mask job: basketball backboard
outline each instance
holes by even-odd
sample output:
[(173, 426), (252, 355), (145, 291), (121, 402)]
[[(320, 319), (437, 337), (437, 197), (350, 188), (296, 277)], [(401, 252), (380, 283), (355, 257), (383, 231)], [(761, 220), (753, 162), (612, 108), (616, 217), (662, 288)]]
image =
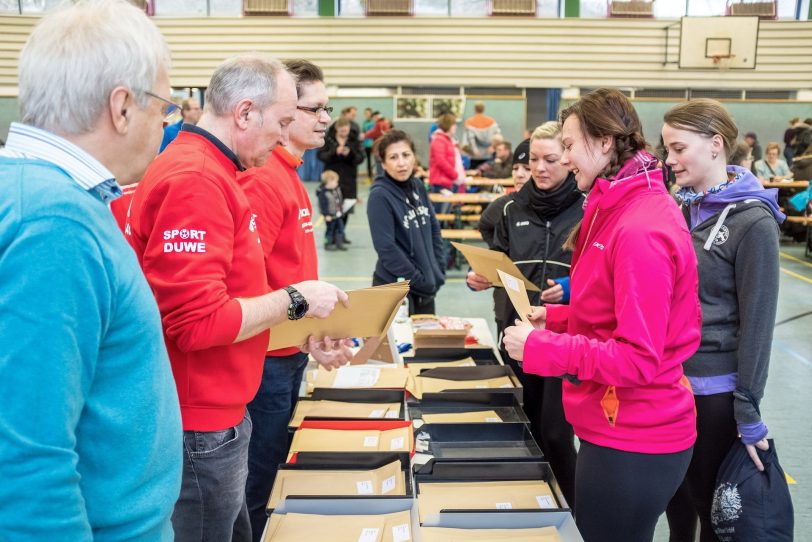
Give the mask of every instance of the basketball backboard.
[(722, 16), (718, 17), (681, 17), (679, 69), (755, 69), (756, 59), (759, 22), (759, 17), (743, 17)]

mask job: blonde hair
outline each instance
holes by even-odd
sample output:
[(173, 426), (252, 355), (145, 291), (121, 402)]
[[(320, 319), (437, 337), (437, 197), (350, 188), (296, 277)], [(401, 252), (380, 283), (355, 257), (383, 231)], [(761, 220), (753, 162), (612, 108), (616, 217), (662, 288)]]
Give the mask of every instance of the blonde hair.
[(321, 175), (320, 179), (321, 179), (322, 183), (326, 184), (332, 181), (339, 182), (340, 179), (338, 173), (332, 170), (324, 170)]
[(766, 146), (764, 152), (765, 156), (771, 149), (774, 149), (779, 152), (779, 156), (780, 154), (780, 144), (776, 142), (769, 142)]
[(561, 123), (557, 121), (553, 120), (544, 123), (535, 128), (530, 137), (531, 142), (535, 140), (543, 140), (559, 138), (561, 134)]

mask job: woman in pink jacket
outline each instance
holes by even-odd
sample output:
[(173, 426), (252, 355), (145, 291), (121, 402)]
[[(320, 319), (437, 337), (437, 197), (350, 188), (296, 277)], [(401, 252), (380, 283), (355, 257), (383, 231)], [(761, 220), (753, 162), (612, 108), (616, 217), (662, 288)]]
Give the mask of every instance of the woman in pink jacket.
[(646, 151), (640, 121), (629, 100), (616, 89), (597, 89), (562, 112), (564, 152), (560, 161), (575, 173), (578, 187), (588, 194), (582, 226), (573, 233), (575, 243), (571, 274), (571, 304), (535, 308), (532, 318), (535, 328), (519, 325), (505, 329), (505, 346), (512, 358), (523, 361), (525, 371), (543, 376), (567, 376), (562, 389), (565, 413), (581, 442), (576, 471), (577, 524), (585, 541), (651, 541), (657, 520), (680, 485), (689, 464), (696, 435), (694, 400), (681, 364), (695, 352), (700, 342), (701, 315), (697, 291), (697, 262), (687, 227), (676, 204), (666, 190), (657, 160)]
[(456, 118), (453, 114), (447, 113), (438, 117), (438, 129), (433, 133), (430, 145), (429, 168), (429, 181), (431, 192), (439, 192), (444, 189), (453, 191), (457, 182), (464, 177), (460, 152), (454, 137), (456, 130)]

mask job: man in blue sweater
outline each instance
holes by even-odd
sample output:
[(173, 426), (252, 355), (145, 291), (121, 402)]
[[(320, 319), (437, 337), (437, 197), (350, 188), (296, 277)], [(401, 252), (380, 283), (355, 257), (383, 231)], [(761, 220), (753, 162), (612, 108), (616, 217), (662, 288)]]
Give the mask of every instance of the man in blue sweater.
[(179, 134), (183, 124), (197, 125), (202, 114), (202, 110), (198, 101), (193, 98), (188, 98), (183, 100), (180, 107), (181, 119), (175, 123), (169, 125), (164, 128), (162, 141), (158, 152), (162, 152)]
[(35, 28), (21, 54), (19, 72), (20, 122), (11, 126), (6, 148), (0, 151), (0, 371), (0, 504), (0, 540), (27, 541), (170, 541), (173, 537), (170, 516), (179, 493), (182, 456), (179, 405), (164, 344), (157, 306), (132, 251), (117, 228), (108, 204), (121, 193), (120, 184), (136, 182), (158, 150), (163, 112), (167, 111), (169, 51), (161, 34), (144, 13), (123, 0), (80, 0), (77, 4), (50, 12)]

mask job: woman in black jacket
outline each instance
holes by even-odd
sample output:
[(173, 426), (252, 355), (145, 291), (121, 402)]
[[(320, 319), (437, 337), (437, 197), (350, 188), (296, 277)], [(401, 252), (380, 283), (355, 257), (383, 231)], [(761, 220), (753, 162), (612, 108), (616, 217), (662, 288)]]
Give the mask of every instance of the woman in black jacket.
[[(344, 200), (341, 219), (345, 226), (357, 200), (357, 167), (363, 161), (365, 156), (362, 147), (362, 142), (356, 137), (352, 137), (350, 120), (342, 117), (335, 122), (335, 136), (326, 136), (324, 145), (318, 152), (318, 157), (324, 164), (324, 170), (334, 170), (339, 176), (339, 184)], [(345, 235), (344, 243), (349, 243)]]
[(370, 190), (367, 211), (374, 248), (378, 256), (373, 277), (373, 285), (387, 284), (402, 278), (410, 281), (409, 314), (435, 313), (435, 295), (445, 282), (444, 253), (439, 224), (422, 181), (414, 177), (415, 161), (414, 144), (407, 134), (398, 130), (390, 130), (375, 143), (385, 172), (382, 176), (377, 177)]
[[(538, 127), (531, 136), (529, 164), (532, 177), (504, 206), (491, 243), (491, 249), (506, 253), (529, 280), (544, 290), (541, 294), (529, 292), (531, 304), (568, 302), (568, 281), (572, 251), (564, 250), (563, 246), (572, 229), (583, 219), (583, 196), (577, 189), (573, 174), (558, 163), (564, 148), (561, 143), (560, 124), (556, 121), (550, 121)], [(563, 415), (561, 379), (525, 374), (520, 365), (503, 350), (502, 356), (520, 378), (525, 389), (525, 409), (531, 422), (531, 429), (550, 463), (564, 495), (570, 505), (574, 506), (575, 453), (572, 428)], [(487, 279), (472, 272), (467, 276), (467, 283), (473, 290), (482, 290), (491, 286)], [(500, 319), (507, 325), (511, 325), (518, 317), (512, 305), (508, 302)]]

